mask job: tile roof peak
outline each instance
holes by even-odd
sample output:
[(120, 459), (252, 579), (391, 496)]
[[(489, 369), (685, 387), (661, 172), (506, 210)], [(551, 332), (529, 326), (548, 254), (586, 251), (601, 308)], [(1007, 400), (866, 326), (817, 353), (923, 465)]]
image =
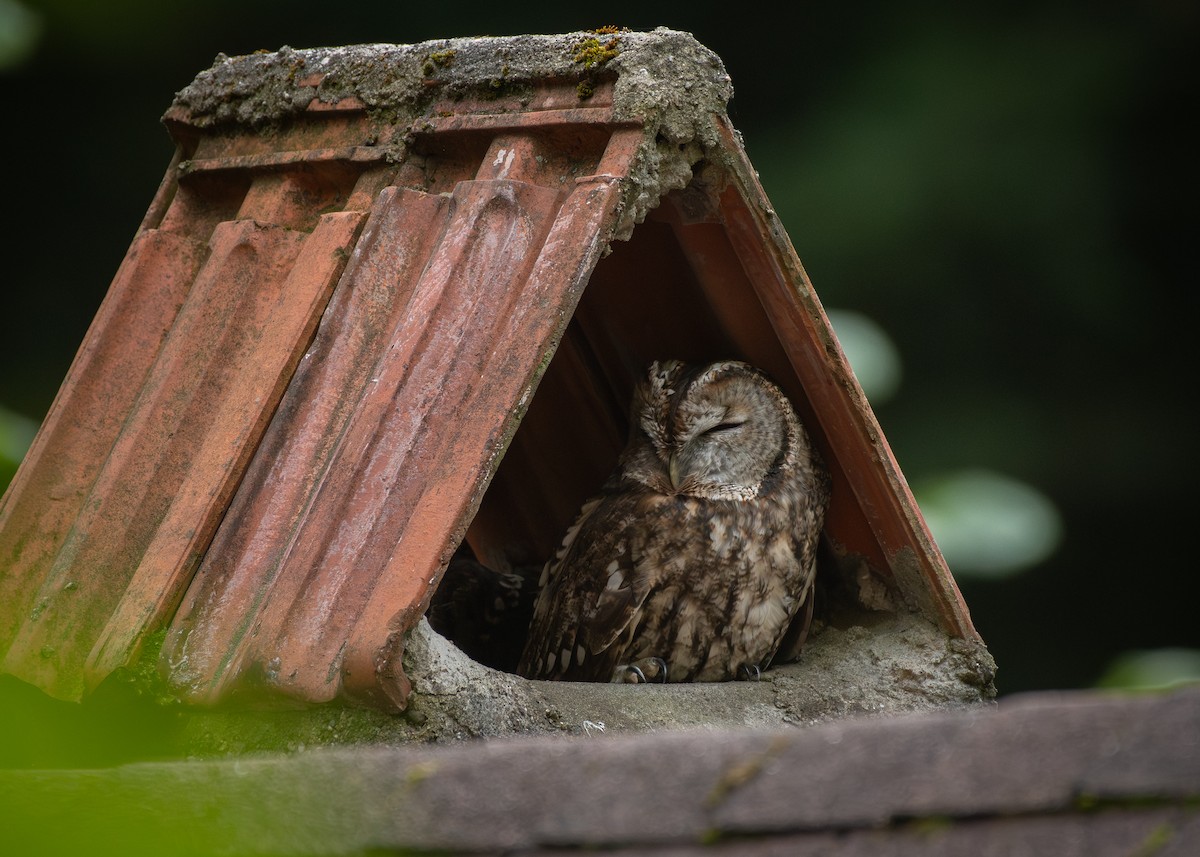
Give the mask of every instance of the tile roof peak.
[[(708, 126), (710, 113), (723, 113), (732, 93), (731, 81), (720, 58), (688, 33), (662, 28), (647, 32), (603, 30), (562, 34), (439, 39), (410, 45), (373, 44), (297, 49), (289, 47), (232, 57), (222, 55), (178, 94), (168, 116), (201, 127), (231, 123), (257, 125), (286, 119), (306, 110), (314, 99), (331, 105), (352, 97), (369, 110), (401, 111), (417, 119), (431, 102), (501, 86), (521, 87), (545, 81), (614, 79), (613, 114), (618, 119), (638, 117), (677, 144), (693, 138), (698, 125)], [(580, 88), (581, 101), (587, 101), (586, 89)]]

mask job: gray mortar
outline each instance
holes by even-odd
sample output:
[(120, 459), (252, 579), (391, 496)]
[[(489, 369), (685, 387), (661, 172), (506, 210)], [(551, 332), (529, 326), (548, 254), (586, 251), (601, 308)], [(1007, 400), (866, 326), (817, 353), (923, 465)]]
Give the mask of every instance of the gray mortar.
[(799, 662), (767, 670), (760, 681), (658, 685), (620, 685), (532, 681), (484, 667), (468, 658), (422, 620), (408, 637), (403, 666), (413, 685), (408, 710), (400, 718), (374, 711), (334, 708), (265, 712), (227, 710), (192, 715), (185, 740), (189, 752), (203, 756), (360, 743), (395, 744), (528, 734), (580, 734), (592, 736), (690, 728), (772, 727), (814, 724), (843, 718), (973, 706), (993, 698), (994, 663), (983, 645), (952, 639), (917, 614), (865, 614), (866, 624), (820, 629), (812, 638)]
[(168, 118), (199, 128), (265, 128), (300, 116), (314, 99), (330, 104), (353, 96), (390, 131), (390, 136), (363, 142), (386, 147), (401, 157), (403, 140), (413, 126), (428, 117), (431, 105), (466, 97), (496, 98), (497, 86), (510, 93), (532, 93), (531, 83), (551, 79), (581, 80), (614, 76), (614, 120), (639, 119), (645, 124), (644, 142), (624, 189), (620, 218), (612, 237), (623, 241), (667, 192), (687, 186), (695, 163), (718, 148), (713, 115), (723, 115), (732, 93), (731, 81), (719, 57), (686, 33), (660, 28), (649, 33), (617, 33), (619, 54), (602, 65), (588, 68), (575, 58), (586, 39), (610, 40), (613, 36), (590, 33), (449, 39), (409, 45), (380, 44), (304, 49), (285, 47), (276, 52), (234, 57), (219, 55), (213, 65), (177, 94)]
[(772, 726), (815, 723), (855, 714), (878, 714), (972, 705), (990, 696), (994, 664), (982, 645), (951, 641), (938, 628), (912, 613), (878, 617), (873, 627), (825, 628), (811, 640), (800, 662), (768, 670), (758, 682), (695, 683), (648, 686), (529, 681), (477, 665), (422, 621), (410, 635), (404, 666), (414, 686), (412, 704), (431, 738), (490, 736), (515, 732), (562, 731), (578, 733), (637, 731), (694, 727)]

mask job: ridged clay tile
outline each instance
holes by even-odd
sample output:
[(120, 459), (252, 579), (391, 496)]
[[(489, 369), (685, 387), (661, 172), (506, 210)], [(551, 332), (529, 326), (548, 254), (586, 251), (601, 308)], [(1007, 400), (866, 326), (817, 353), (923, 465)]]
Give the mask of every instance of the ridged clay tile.
[(725, 111), (731, 85), (719, 59), (686, 34), (661, 29), (650, 33), (573, 34), (298, 50), (219, 59), (178, 95), (164, 119), (179, 149), (38, 436), (0, 507), (0, 643), (5, 671), (73, 700), (140, 656), (145, 640), (162, 631), (161, 670), (182, 698), (211, 704), (244, 690), (314, 703), (343, 698), (397, 711), (410, 690), (400, 662), (405, 637), (424, 611), (453, 552), (465, 539), (479, 559), (504, 567), (548, 558), (581, 501), (600, 484), (619, 451), (632, 379), (650, 359), (738, 357), (765, 368), (791, 396), (830, 466), (835, 488), (824, 539), (832, 569), (865, 607), (918, 610), (953, 636), (979, 642), (963, 601)]

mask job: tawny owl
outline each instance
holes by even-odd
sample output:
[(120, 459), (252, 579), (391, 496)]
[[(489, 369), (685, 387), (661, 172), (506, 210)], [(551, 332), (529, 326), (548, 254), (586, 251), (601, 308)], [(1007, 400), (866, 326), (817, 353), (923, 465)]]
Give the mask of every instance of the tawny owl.
[(669, 361), (652, 364), (633, 394), (630, 439), (602, 493), (585, 504), (555, 558), (547, 564), (518, 673), (531, 678), (594, 681), (713, 681), (757, 677), (773, 658), (798, 611), (805, 630), (811, 610), (817, 543), (829, 497), (829, 480), (805, 429), (784, 394), (758, 370), (740, 361), (697, 366)]

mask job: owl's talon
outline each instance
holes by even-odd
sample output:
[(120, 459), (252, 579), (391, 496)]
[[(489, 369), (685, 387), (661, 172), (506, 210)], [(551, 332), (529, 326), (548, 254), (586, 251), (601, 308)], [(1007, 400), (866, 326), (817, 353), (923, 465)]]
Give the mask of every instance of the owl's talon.
[(641, 659), (634, 663), (618, 666), (614, 672), (612, 681), (616, 683), (667, 683), (668, 671), (665, 660), (655, 657)]
[(755, 664), (745, 664), (738, 668), (738, 677), (740, 680), (753, 681), (758, 681), (761, 677), (761, 669)]
[(646, 683), (646, 678), (642, 670), (636, 665), (626, 665), (624, 669), (628, 677), (624, 680), (629, 683)]
[(643, 668), (643, 674), (649, 671), (651, 678), (648, 680), (658, 683), (668, 683), (668, 668), (666, 663), (663, 659), (656, 657), (650, 657), (639, 661)]

